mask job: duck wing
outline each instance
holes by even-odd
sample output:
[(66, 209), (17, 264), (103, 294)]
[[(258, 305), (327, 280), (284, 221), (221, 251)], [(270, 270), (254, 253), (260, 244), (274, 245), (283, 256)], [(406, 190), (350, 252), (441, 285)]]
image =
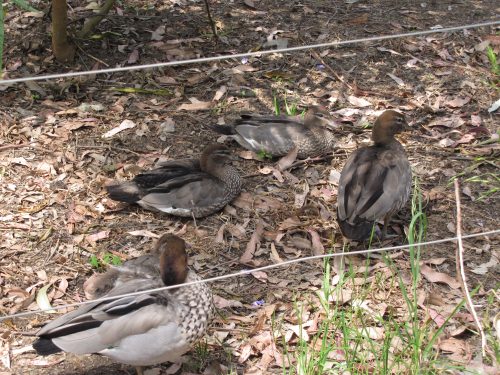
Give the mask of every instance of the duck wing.
[[(43, 327), (36, 335), (40, 337), (32, 346), (41, 354), (53, 353), (61, 350), (77, 354), (87, 354), (99, 352), (118, 342), (125, 337), (146, 332), (151, 329), (157, 327), (165, 318), (164, 314), (150, 316), (147, 312), (166, 305), (166, 299), (158, 294), (143, 294), (137, 296), (123, 297), (116, 300), (91, 303), (62, 316)], [(161, 280), (157, 281), (141, 279), (136, 279), (113, 289), (107, 296), (119, 295), (163, 286)], [(59, 349), (54, 351), (54, 346)]]
[(372, 146), (358, 150), (351, 155), (342, 172), (339, 183), (338, 214), (340, 220), (346, 220), (352, 224), (364, 220), (372, 222), (400, 208), (407, 200), (409, 193), (408, 187), (411, 182), (411, 169), (403, 150), (385, 149)]
[(229, 198), (227, 197), (225, 185), (219, 180), (214, 177), (207, 174), (197, 174), (198, 178), (184, 179), (183, 183), (174, 184), (172, 180), (153, 189), (138, 202), (143, 207), (181, 216), (190, 217), (194, 208), (204, 208), (229, 202)]
[(287, 154), (293, 148), (297, 142), (309, 136), (310, 132), (303, 124), (291, 121), (284, 122), (272, 122), (261, 124), (258, 127), (251, 123), (246, 123), (236, 126), (235, 130), (238, 134), (237, 141), (243, 147), (255, 152), (264, 151), (274, 156), (279, 156)]
[(157, 163), (153, 170), (142, 172), (134, 177), (133, 181), (140, 187), (145, 189), (152, 188), (169, 180), (184, 176), (194, 172), (200, 171), (200, 167), (199, 160), (195, 159), (185, 159), (183, 160), (169, 160)]
[(241, 114), (239, 119), (235, 121), (235, 125), (248, 124), (252, 125), (257, 126), (267, 123), (277, 123), (281, 124), (286, 123), (297, 123), (301, 124), (300, 116), (292, 117), (282, 115), (278, 116), (261, 115), (247, 114)]
[(179, 181), (176, 183), (181, 183), (179, 179), (186, 178), (195, 178), (196, 172), (200, 172), (199, 160), (191, 159), (175, 160), (161, 162), (157, 164), (157, 168), (143, 172), (135, 176), (132, 181), (118, 182), (105, 187), (111, 199), (129, 203), (137, 203), (150, 189), (154, 189), (156, 186), (164, 184), (170, 181)]

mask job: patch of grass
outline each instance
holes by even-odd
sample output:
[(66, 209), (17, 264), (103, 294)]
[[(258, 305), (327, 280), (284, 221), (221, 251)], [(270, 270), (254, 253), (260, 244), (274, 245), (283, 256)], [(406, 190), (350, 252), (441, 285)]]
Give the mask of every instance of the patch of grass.
[(477, 157), (472, 164), (459, 173), (449, 179), (448, 186), (452, 185), (455, 179), (462, 177), (464, 182), (467, 183), (478, 184), (481, 191), (477, 200), (480, 201), (493, 196), (500, 192), (500, 175), (498, 172), (494, 173), (490, 172), (482, 172), (478, 169), (482, 166), (490, 167), (491, 166), (498, 170), (496, 160), (489, 160), (492, 158), (484, 157)]
[[(298, 114), (299, 114), (300, 110), (298, 108), (296, 103), (294, 102), (290, 104), (289, 103), (286, 96), (284, 96), (284, 100), (283, 98), (284, 104), (285, 114), (288, 116), (294, 116)], [(280, 107), (280, 101), (277, 95), (273, 95), (273, 104), (275, 115), (279, 116), (281, 112)], [(302, 110), (302, 114), (306, 113)]]
[(491, 66), (490, 67), (491, 72), (495, 75), (500, 75), (500, 66), (498, 62), (498, 57), (491, 46), (487, 46), (486, 53)]
[[(294, 307), (296, 317), (309, 316), (309, 322), (304, 322), (299, 318), (299, 332), (295, 340), (285, 340), (283, 330), (285, 323), (273, 323), (273, 331), (281, 331), (281, 338), (275, 339), (276, 345), (281, 345), (284, 355), (291, 365), (283, 370), (284, 375), (300, 374), (305, 375), (349, 373), (354, 374), (432, 374), (458, 368), (455, 364), (439, 359), (434, 348), (437, 339), (442, 333), (447, 321), (440, 328), (423, 312), (417, 303), (421, 286), (420, 266), (421, 242), (426, 240), (428, 222), (425, 214), (422, 193), (417, 180), (415, 180), (411, 204), (411, 219), (408, 230), (409, 256), (409, 277), (404, 275), (404, 270), (399, 269), (389, 254), (384, 254), (385, 269), (378, 266), (377, 271), (368, 272), (369, 267), (368, 259), (364, 272), (355, 271), (351, 265), (341, 274), (332, 277), (330, 262), (325, 259), (322, 284), (315, 296), (303, 295), (297, 297)], [(310, 317), (314, 314), (320, 314), (316, 332), (309, 332), (310, 338), (302, 332), (312, 325)], [(448, 319), (463, 307), (463, 302), (456, 306)], [(303, 313), (306, 308), (313, 309), (312, 313), (308, 315)], [(379, 306), (390, 300), (385, 307)], [(380, 301), (379, 295), (387, 297)], [(309, 297), (316, 301), (308, 301)]]
[(264, 150), (260, 150), (260, 151), (256, 153), (258, 158), (261, 160), (265, 160), (268, 159), (268, 160), (272, 159), (272, 155), (267, 152)]
[(111, 265), (118, 266), (122, 264), (121, 258), (113, 254), (106, 252), (108, 253), (104, 253), (101, 257), (97, 257), (96, 255), (91, 255), (89, 258), (89, 264), (93, 267), (91, 268), (100, 269), (104, 268), (108, 265)]
[(209, 347), (206, 341), (200, 341), (194, 346), (194, 350), (195, 355), (192, 357), (193, 361), (189, 363), (194, 371), (198, 373), (202, 372), (203, 369), (209, 364), (210, 360), (210, 352)]

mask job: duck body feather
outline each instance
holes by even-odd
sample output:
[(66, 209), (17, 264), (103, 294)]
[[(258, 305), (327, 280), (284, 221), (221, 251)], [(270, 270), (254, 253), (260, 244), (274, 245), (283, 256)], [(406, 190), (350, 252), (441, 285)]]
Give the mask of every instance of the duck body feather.
[(334, 121), (325, 109), (313, 107), (306, 115), (302, 122), (298, 118), (279, 116), (264, 116), (248, 114), (244, 114), (232, 125), (220, 125), (211, 127), (217, 132), (228, 135), (244, 148), (257, 153), (262, 152), (277, 157), (286, 155), (296, 146), (299, 158), (315, 157), (332, 151), (335, 144), (335, 136), (326, 126), (333, 126)]
[(241, 179), (236, 169), (222, 160), (217, 165), (214, 161), (212, 170), (203, 167), (199, 160), (191, 159), (160, 162), (154, 170), (142, 172), (131, 181), (112, 184), (106, 187), (110, 198), (114, 200), (137, 204), (148, 210), (157, 211), (178, 216), (200, 218), (218, 211), (241, 193)]
[(411, 189), (411, 168), (402, 145), (395, 139), (387, 145), (374, 145), (356, 150), (348, 159), (342, 171), (339, 183), (337, 211), (338, 220), (342, 233), (348, 238), (359, 241), (367, 239), (370, 235), (374, 223), (378, 218), (389, 217), (403, 207), (408, 199)]
[[(111, 358), (119, 362), (136, 366), (146, 366), (169, 361), (175, 361), (183, 354), (189, 350), (194, 341), (201, 337), (206, 329), (213, 315), (212, 298), (211, 292), (205, 284), (196, 285), (154, 293), (121, 298), (111, 301), (97, 302), (82, 307), (57, 319), (43, 327), (37, 334), (40, 338), (32, 345), (41, 354), (50, 354), (57, 351), (53, 347), (63, 351), (79, 354), (88, 354), (97, 353)], [(122, 279), (122, 283), (111, 290), (106, 297), (155, 288), (164, 286), (157, 271), (156, 275), (148, 272), (141, 277), (136, 274), (131, 280)], [(199, 278), (190, 270), (185, 282), (199, 280)]]

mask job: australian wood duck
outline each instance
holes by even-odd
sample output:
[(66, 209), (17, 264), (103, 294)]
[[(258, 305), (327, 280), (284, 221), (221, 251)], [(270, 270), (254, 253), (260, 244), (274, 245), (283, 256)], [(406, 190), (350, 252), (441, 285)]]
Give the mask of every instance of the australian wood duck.
[[(38, 354), (47, 355), (63, 351), (78, 354), (98, 354), (106, 356), (118, 362), (136, 366), (138, 373), (142, 373), (141, 366), (148, 366), (164, 362), (174, 362), (191, 348), (192, 344), (204, 334), (213, 316), (214, 310), (212, 294), (205, 282), (200, 284), (120, 298), (110, 301), (94, 302), (62, 316), (43, 327), (37, 334), (38, 338), (33, 345)], [(184, 241), (175, 235), (164, 235), (158, 240), (155, 250), (151, 254), (126, 262), (122, 266), (113, 268), (105, 274), (112, 272), (110, 277), (95, 280), (96, 283), (103, 282), (102, 289), (95, 285), (96, 297), (108, 297), (200, 280), (198, 276), (188, 268)]]
[(148, 210), (159, 211), (173, 215), (184, 217), (193, 217), (198, 218), (207, 216), (220, 210), (240, 194), (242, 182), (239, 173), (230, 163), (229, 151), (224, 145), (214, 144), (207, 147), (203, 152), (199, 160), (193, 159), (176, 160), (159, 163), (155, 169), (140, 173), (132, 181), (116, 183), (106, 187), (111, 199), (131, 203), (135, 203)]
[(366, 240), (370, 235), (374, 222), (380, 218), (384, 218), (384, 226), (382, 237), (386, 235), (387, 225), (392, 215), (404, 206), (409, 197), (412, 183), (411, 168), (403, 147), (393, 136), (407, 128), (406, 120), (402, 114), (393, 110), (386, 110), (376, 119), (372, 132), (373, 145), (356, 150), (348, 159), (342, 171), (339, 183), (337, 203), (337, 215), (340, 228), (344, 236), (350, 239), (358, 241)]
[(245, 114), (233, 125), (219, 125), (211, 127), (216, 131), (223, 134), (229, 135), (243, 147), (254, 152), (263, 152), (272, 156), (283, 156), (290, 152), (294, 147), (298, 148), (298, 158), (303, 158), (319, 156), (332, 151), (335, 144), (335, 136), (331, 131), (334, 126), (334, 120), (325, 108), (320, 106), (314, 106), (307, 111), (302, 122), (298, 117), (268, 116), (262, 116)]

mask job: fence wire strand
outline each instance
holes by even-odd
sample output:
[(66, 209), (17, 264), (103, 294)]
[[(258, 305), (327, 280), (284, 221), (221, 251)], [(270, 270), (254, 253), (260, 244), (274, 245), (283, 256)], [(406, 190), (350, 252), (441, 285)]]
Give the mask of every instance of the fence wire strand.
[(75, 77), (87, 75), (92, 75), (112, 73), (166, 67), (217, 61), (248, 57), (260, 56), (270, 54), (294, 52), (306, 50), (338, 46), (368, 42), (373, 42), (401, 38), (423, 36), (435, 33), (441, 33), (459, 31), (488, 26), (500, 25), (500, 20), (494, 20), (485, 22), (445, 28), (435, 28), (426, 30), (404, 33), (360, 38), (341, 41), (336, 41), (307, 45), (271, 50), (267, 50), (255, 52), (237, 53), (239, 54), (206, 57), (148, 64), (129, 66), (84, 71), (42, 75), (38, 76), (24, 77), (2, 80), (0, 80), (0, 86), (3, 85), (34, 81), (54, 79)]
[[(402, 245), (380, 248), (325, 254), (299, 258), (268, 265), (252, 269), (243, 270), (235, 273), (223, 275), (186, 283), (123, 294), (110, 297), (105, 297), (92, 300), (75, 303), (56, 306), (48, 308), (1, 316), (0, 322), (10, 319), (33, 315), (41, 313), (69, 308), (77, 307), (89, 304), (111, 301), (117, 299), (151, 293), (159, 292), (171, 289), (195, 285), (203, 283), (208, 283), (236, 277), (249, 275), (255, 272), (268, 270), (306, 261), (319, 260), (341, 256), (357, 255), (362, 254), (366, 254), (383, 251), (391, 251), (407, 249), (414, 247), (428, 246), (458, 240), (458, 237), (451, 237), (447, 238), (411, 244)], [(462, 236), (460, 237), (463, 239), (499, 234), (500, 229)]]

